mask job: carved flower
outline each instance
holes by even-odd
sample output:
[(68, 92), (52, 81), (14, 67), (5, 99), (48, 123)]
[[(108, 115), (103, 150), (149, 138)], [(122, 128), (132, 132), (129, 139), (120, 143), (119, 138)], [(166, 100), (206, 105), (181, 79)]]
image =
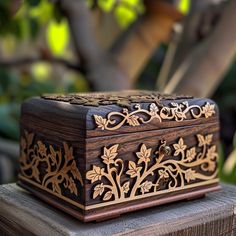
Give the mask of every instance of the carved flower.
[(217, 156), (218, 155), (216, 151), (216, 146), (215, 145), (211, 147), (207, 150), (207, 154), (206, 155), (207, 159), (212, 160), (214, 160)]
[(195, 180), (196, 179), (195, 174), (196, 174), (195, 170), (189, 169), (187, 169), (185, 173), (185, 178), (188, 183), (191, 181), (189, 180)]
[(187, 150), (186, 155), (186, 159), (189, 163), (190, 162), (194, 159), (196, 155), (196, 150), (194, 146), (193, 148), (192, 148), (188, 150)]
[(101, 128), (103, 130), (106, 128), (107, 120), (104, 118), (100, 116), (96, 115), (94, 115), (94, 118), (98, 128)]
[(211, 117), (214, 113), (215, 115), (215, 105), (214, 104), (210, 104), (208, 101), (206, 104), (202, 109), (202, 111), (206, 118)]
[(90, 183), (93, 183), (99, 180), (101, 180), (101, 179), (104, 174), (104, 168), (100, 168), (100, 167), (94, 165), (92, 170), (91, 170), (86, 173), (86, 178), (92, 182)]
[(104, 163), (106, 164), (110, 164), (114, 163), (114, 160), (117, 155), (118, 155), (117, 150), (117, 149), (119, 145), (118, 144), (116, 145), (111, 146), (113, 147), (107, 148), (105, 146), (104, 151), (104, 155), (100, 158), (102, 158)]
[(104, 191), (104, 186), (102, 182), (101, 184), (99, 184), (94, 187), (93, 198), (94, 200), (98, 195), (102, 195), (102, 194)]
[(164, 178), (164, 179), (169, 177), (169, 175), (167, 171), (165, 170), (159, 170), (158, 173), (161, 179)]
[(145, 192), (149, 192), (152, 186), (152, 182), (148, 181), (146, 181), (140, 185), (141, 191), (143, 195)]
[(38, 144), (38, 148), (39, 152), (42, 156), (46, 156), (47, 155), (46, 151), (47, 153), (47, 149), (45, 145), (40, 141), (38, 141), (37, 144)]
[(127, 182), (123, 184), (122, 189), (124, 193), (128, 193), (128, 192), (130, 188), (130, 183), (128, 180)]
[(139, 117), (135, 115), (131, 115), (133, 116), (128, 116), (127, 121), (127, 123), (131, 126), (139, 126), (140, 125), (139, 120), (138, 122)]
[(180, 138), (178, 144), (175, 144), (173, 145), (175, 150), (176, 150), (174, 154), (174, 156), (178, 156), (180, 153), (184, 152), (184, 150), (188, 147), (185, 145), (184, 144), (183, 138)]
[(131, 178), (133, 178), (137, 176), (138, 176), (139, 172), (141, 171), (142, 167), (137, 167), (135, 163), (136, 162), (130, 161), (129, 162), (129, 170), (125, 173), (129, 175), (130, 175)]
[(136, 152), (137, 157), (139, 158), (138, 163), (139, 164), (143, 162), (150, 162), (150, 157), (152, 148), (151, 150), (151, 148), (149, 149), (148, 150), (145, 144), (142, 144), (140, 151), (141, 152)]

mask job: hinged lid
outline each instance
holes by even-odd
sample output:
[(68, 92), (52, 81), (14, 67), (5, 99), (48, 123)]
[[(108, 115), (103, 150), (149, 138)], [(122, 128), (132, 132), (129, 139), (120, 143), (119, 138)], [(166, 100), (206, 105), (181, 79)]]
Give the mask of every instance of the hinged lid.
[(79, 136), (87, 137), (94, 137), (117, 134), (143, 131), (193, 125), (197, 125), (206, 122), (218, 122), (217, 108), (214, 102), (208, 99), (204, 99), (194, 98), (190, 96), (161, 94), (157, 92), (149, 91), (121, 91), (123, 92), (97, 93), (82, 93), (63, 95), (44, 95), (40, 98), (34, 98), (30, 99), (23, 104), (22, 108), (23, 120), (25, 112), (29, 116), (33, 116), (33, 120), (37, 123), (37, 119), (44, 120), (48, 123), (53, 123), (50, 127), (54, 132), (61, 132), (70, 128), (77, 132)]

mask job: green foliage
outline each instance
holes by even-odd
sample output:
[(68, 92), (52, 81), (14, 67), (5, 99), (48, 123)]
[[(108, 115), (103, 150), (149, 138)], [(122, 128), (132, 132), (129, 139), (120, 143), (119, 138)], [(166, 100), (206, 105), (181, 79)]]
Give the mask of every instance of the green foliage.
[(115, 17), (122, 28), (126, 28), (136, 20), (138, 16), (142, 14), (144, 11), (143, 1), (141, 0), (119, 0), (121, 1), (113, 0), (98, 0), (98, 6), (105, 12), (113, 12)]
[(47, 36), (47, 42), (52, 54), (56, 56), (62, 56), (64, 53), (67, 46), (69, 42), (69, 30), (67, 21), (64, 19), (59, 22), (55, 21), (56, 20), (51, 20), (48, 25), (46, 34)]
[(190, 8), (191, 0), (179, 0), (178, 7), (179, 11), (183, 13), (183, 14), (187, 14), (188, 13)]

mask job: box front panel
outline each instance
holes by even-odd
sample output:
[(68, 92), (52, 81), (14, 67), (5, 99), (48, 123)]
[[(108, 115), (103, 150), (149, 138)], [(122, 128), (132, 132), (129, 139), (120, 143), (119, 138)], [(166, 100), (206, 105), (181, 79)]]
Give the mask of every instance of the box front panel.
[(174, 196), (184, 192), (185, 193), (190, 192), (194, 189), (200, 189), (206, 186), (215, 185), (218, 183), (217, 174), (217, 150), (218, 130), (219, 128), (217, 123), (212, 123), (195, 126), (183, 127), (161, 130), (119, 135), (108, 137), (86, 139), (86, 146), (87, 152), (86, 161), (86, 208), (88, 214), (124, 206), (128, 207), (133, 205), (164, 198), (164, 196)]

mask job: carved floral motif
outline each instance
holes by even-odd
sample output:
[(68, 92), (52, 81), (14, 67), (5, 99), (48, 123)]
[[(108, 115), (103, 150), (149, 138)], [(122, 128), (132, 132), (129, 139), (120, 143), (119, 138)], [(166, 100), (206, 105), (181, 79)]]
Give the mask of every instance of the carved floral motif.
[[(49, 189), (58, 194), (62, 196), (62, 189), (68, 189), (71, 194), (78, 196), (77, 186), (74, 180), (78, 180), (83, 187), (82, 178), (75, 161), (73, 155), (73, 151), (72, 147), (69, 147), (68, 144), (64, 143), (63, 144), (64, 149), (55, 150), (53, 146), (48, 147), (40, 140), (34, 145), (34, 134), (25, 131), (23, 136), (21, 138), (21, 149), (20, 168), (20, 172), (22, 176), (28, 179), (34, 180), (44, 188)], [(44, 171), (40, 171), (39, 165), (44, 165)]]
[(141, 124), (145, 124), (150, 122), (155, 119), (161, 122), (165, 120), (173, 120), (177, 122), (180, 122), (186, 119), (188, 113), (195, 119), (202, 117), (208, 118), (215, 114), (215, 105), (208, 102), (203, 106), (195, 105), (191, 105), (186, 101), (178, 104), (174, 102), (170, 103), (170, 107), (164, 106), (159, 106), (155, 103), (151, 103), (148, 110), (141, 108), (140, 104), (135, 104), (135, 110), (131, 112), (125, 107), (122, 112), (117, 112), (117, 111), (109, 113), (106, 118), (98, 115), (94, 115), (94, 119), (97, 126), (97, 128), (101, 128), (103, 130), (116, 130), (120, 128), (127, 123), (130, 126), (140, 126)]
[[(118, 151), (119, 145), (117, 144), (110, 147), (104, 147), (103, 154), (100, 158), (104, 164), (104, 166), (93, 165), (91, 170), (87, 171), (86, 177), (91, 183), (95, 183), (92, 196), (93, 199), (99, 197), (104, 201), (112, 200), (119, 201), (126, 198), (133, 199), (138, 195), (144, 195), (151, 192), (156, 192), (164, 190), (172, 190), (178, 187), (183, 187), (191, 184), (191, 181), (200, 180), (210, 180), (215, 178), (217, 174), (216, 163), (217, 154), (215, 145), (211, 145), (213, 135), (211, 134), (205, 136), (200, 134), (196, 136), (198, 143), (198, 147), (188, 147), (185, 143), (183, 138), (179, 138), (178, 142), (171, 145), (171, 155), (166, 158), (162, 148), (167, 147), (166, 141), (162, 141), (156, 152), (144, 144), (141, 145), (140, 149), (136, 153), (137, 161), (128, 160), (127, 166), (122, 159), (118, 157)], [(129, 177), (128, 180), (122, 181), (124, 176)], [(161, 184), (166, 183), (166, 185)]]

